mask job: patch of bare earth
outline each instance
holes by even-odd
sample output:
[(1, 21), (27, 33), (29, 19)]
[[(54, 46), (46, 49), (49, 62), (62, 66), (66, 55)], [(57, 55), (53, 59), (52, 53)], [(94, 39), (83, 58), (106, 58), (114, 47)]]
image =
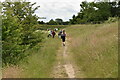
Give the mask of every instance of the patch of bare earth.
[(67, 76), (66, 71), (65, 73), (65, 69), (63, 63), (63, 59), (62, 55), (63, 57), (61, 50), (62, 49), (58, 50), (57, 56), (57, 60), (55, 65), (53, 69), (53, 71), (51, 75), (52, 78), (66, 78)]
[(2, 78), (20, 78), (22, 70), (22, 69), (16, 66), (10, 66), (12, 67), (7, 67), (2, 70)]
[[(66, 46), (62, 46), (59, 50), (57, 54), (57, 62), (55, 66), (54, 67), (52, 77), (57, 78), (76, 78), (76, 74), (81, 72), (80, 71), (80, 69), (79, 71), (76, 65), (75, 65), (71, 55), (70, 54), (69, 49), (68, 51), (69, 46), (68, 48), (69, 44), (69, 42), (67, 39)], [(81, 76), (83, 76), (82, 73)]]
[(68, 48), (68, 43), (66, 41), (66, 46), (64, 48), (63, 53), (64, 65), (66, 73), (68, 76), (68, 78), (75, 78), (75, 72), (73, 67), (73, 63), (72, 65), (69, 55)]
[[(85, 78), (85, 76), (83, 72), (78, 66), (75, 62), (73, 56), (73, 54), (71, 52), (70, 47), (72, 39), (71, 37), (68, 37), (67, 44), (67, 48), (68, 48), (65, 54), (66, 54), (67, 57), (63, 58), (67, 60), (64, 60), (68, 63), (69, 67), (71, 70), (71, 77), (68, 78)], [(69, 64), (70, 64), (70, 65), (69, 66)]]

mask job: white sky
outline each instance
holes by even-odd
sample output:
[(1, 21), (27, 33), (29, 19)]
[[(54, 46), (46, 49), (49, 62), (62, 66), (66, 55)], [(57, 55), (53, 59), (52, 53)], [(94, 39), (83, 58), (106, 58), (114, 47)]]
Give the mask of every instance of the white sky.
[[(40, 19), (41, 22), (42, 20), (46, 22), (50, 20), (50, 19), (54, 19), (55, 21), (56, 18), (60, 18), (64, 20), (64, 21), (68, 21), (74, 14), (77, 15), (77, 14), (80, 10), (80, 3), (85, 0), (28, 0), (31, 2), (37, 2), (36, 6), (37, 5), (40, 5), (40, 7), (36, 12), (36, 14), (40, 17), (46, 17), (46, 19)], [(95, 1), (93, 0), (88, 0), (91, 1)]]
[[(35, 14), (37, 14), (37, 16), (42, 17), (46, 17), (46, 19), (40, 19), (40, 21), (44, 21), (47, 22), (51, 19), (55, 19), (54, 20), (57, 18), (60, 18), (64, 20), (65, 21), (67, 21), (72, 18), (73, 15), (77, 15), (77, 14), (80, 10), (80, 4), (82, 1), (86, 1), (84, 0), (25, 0), (33, 3), (36, 2), (37, 3), (36, 6), (40, 6), (41, 7), (37, 10), (36, 10)], [(86, 0), (89, 2), (95, 1), (93, 0)], [(0, 0), (1, 1), (6, 1), (4, 0)]]

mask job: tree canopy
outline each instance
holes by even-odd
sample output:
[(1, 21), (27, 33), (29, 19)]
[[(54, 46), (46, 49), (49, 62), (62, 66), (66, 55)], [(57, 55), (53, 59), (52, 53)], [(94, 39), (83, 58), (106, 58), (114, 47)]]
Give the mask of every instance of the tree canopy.
[(89, 3), (85, 1), (81, 3), (80, 6), (80, 11), (77, 16), (73, 15), (72, 19), (70, 19), (70, 23), (73, 24), (77, 24), (92, 23), (100, 23), (105, 21), (108, 20), (109, 17), (115, 17), (119, 16), (120, 12), (118, 11), (120, 11), (120, 7), (118, 6), (120, 6), (120, 2), (116, 3), (118, 2), (95, 2), (97, 3), (93, 2), (89, 2)]

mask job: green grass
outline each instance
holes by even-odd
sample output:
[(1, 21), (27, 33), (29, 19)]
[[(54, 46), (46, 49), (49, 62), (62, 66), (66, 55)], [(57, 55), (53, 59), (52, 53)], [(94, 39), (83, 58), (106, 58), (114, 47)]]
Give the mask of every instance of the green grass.
[(68, 27), (70, 25), (36, 25), (36, 27), (35, 25), (36, 29), (44, 30), (51, 29), (53, 30), (55, 28), (62, 29)]
[[(40, 50), (39, 48), (37, 52), (33, 50), (32, 50), (28, 52), (32, 54), (32, 55), (28, 57), (28, 63), (22, 63), (22, 65), (21, 65), (23, 69), (23, 71), (21, 77), (26, 78), (49, 78), (50, 76), (50, 74), (52, 70), (54, 64), (56, 60), (56, 55), (57, 51), (59, 48), (60, 44), (60, 40), (56, 37), (55, 39), (51, 38), (47, 38), (45, 39), (43, 44), (42, 44), (43, 46)], [(45, 36), (47, 36), (46, 34)], [(39, 45), (41, 45), (40, 43)]]
[[(87, 25), (74, 25), (66, 29), (68, 34), (70, 38), (70, 46), (69, 48), (73, 57), (75, 62), (79, 68), (80, 69), (81, 69), (83, 73), (86, 77), (87, 78), (109, 78), (107, 77), (113, 78), (118, 76), (118, 42), (117, 38), (118, 34), (118, 24), (116, 23), (113, 23), (109, 24), (105, 24)], [(78, 77), (80, 77), (78, 73), (77, 76)]]
[[(85, 25), (72, 25), (68, 27), (66, 27), (67, 35), (68, 39), (69, 37), (68, 44), (69, 42), (68, 51), (70, 51), (71, 59), (72, 62), (76, 62), (75, 63), (80, 70), (82, 70), (81, 72), (76, 74), (76, 77), (79, 78), (81, 73), (82, 72), (85, 77), (83, 78), (114, 78), (118, 76), (118, 35), (118, 24), (116, 23), (112, 23), (108, 24), (99, 24), (91, 25), (93, 24)], [(52, 73), (53, 66), (54, 66), (56, 62), (58, 62), (56, 58), (57, 58), (56, 55), (61, 45), (61, 41), (60, 39), (56, 37), (55, 39), (51, 38), (47, 38), (47, 34), (44, 34), (44, 36), (46, 36), (43, 43), (38, 44), (36, 48), (27, 51), (26, 54), (32, 54), (27, 57), (26, 62), (24, 61), (23, 60), (19, 66), (22, 69), (21, 78), (50, 78), (50, 74)], [(48, 28), (48, 27), (49, 26), (45, 27)], [(50, 27), (52, 27), (51, 25)]]

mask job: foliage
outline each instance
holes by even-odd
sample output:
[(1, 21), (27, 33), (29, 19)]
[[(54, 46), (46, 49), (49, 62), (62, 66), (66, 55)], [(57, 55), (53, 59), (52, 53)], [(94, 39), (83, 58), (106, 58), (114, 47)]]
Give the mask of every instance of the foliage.
[(105, 21), (108, 20), (109, 17), (118, 17), (120, 12), (118, 11), (120, 11), (119, 4), (120, 3), (114, 2), (95, 2), (97, 3), (93, 2), (89, 2), (89, 3), (85, 1), (80, 4), (81, 9), (77, 16), (73, 15), (72, 19), (70, 19), (70, 23), (73, 24), (78, 24), (93, 23), (100, 23)]
[(119, 19), (116, 17), (109, 17), (107, 21), (106, 22), (108, 23), (115, 22)]
[(60, 25), (64, 24), (63, 23), (63, 20), (59, 18), (55, 19), (55, 21)]
[[(55, 21), (52, 19), (48, 22), (46, 23), (49, 25), (69, 25), (69, 21), (63, 21), (62, 19), (58, 18), (56, 18)], [(42, 23), (41, 22), (41, 24), (42, 24)]]
[(44, 24), (46, 23), (42, 21), (38, 21), (39, 24)]
[(25, 51), (26, 51), (26, 50), (31, 48), (37, 44), (37, 42), (41, 42), (41, 38), (40, 36), (42, 35), (36, 36), (35, 37), (34, 30), (35, 32), (34, 25), (38, 24), (37, 23), (38, 18), (35, 14), (34, 16), (35, 9), (36, 11), (39, 7), (40, 6), (33, 8), (33, 7), (36, 3), (31, 4), (30, 2), (5, 2), (1, 3), (3, 4), (3, 9), (2, 22), (3, 20), (2, 29), (2, 38), (3, 50), (2, 54), (3, 58), (2, 57), (3, 61), (3, 64), (15, 64), (25, 57), (27, 55), (23, 52)]
[(46, 24), (51, 25), (57, 25), (58, 23), (52, 19)]
[(69, 25), (69, 21), (65, 21), (64, 20), (63, 25)]

